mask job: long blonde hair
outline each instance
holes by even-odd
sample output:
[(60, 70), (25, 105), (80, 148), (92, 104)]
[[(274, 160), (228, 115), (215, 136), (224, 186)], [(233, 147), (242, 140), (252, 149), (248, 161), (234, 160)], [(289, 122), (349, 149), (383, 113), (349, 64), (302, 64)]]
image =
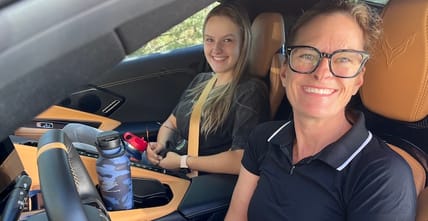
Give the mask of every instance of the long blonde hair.
[[(204, 34), (206, 24), (209, 19), (214, 16), (223, 16), (227, 17), (239, 27), (241, 36), (240, 55), (234, 68), (232, 81), (225, 85), (213, 88), (202, 108), (202, 117), (201, 134), (206, 136), (211, 133), (215, 132), (222, 124), (226, 119), (230, 110), (235, 92), (238, 84), (247, 66), (248, 54), (251, 39), (250, 22), (247, 14), (234, 4), (231, 3), (221, 4), (217, 6), (210, 11), (205, 19), (203, 30)], [(189, 91), (188, 99), (198, 98), (202, 92), (208, 81), (204, 81)], [(190, 110), (188, 114), (190, 115), (192, 110)]]

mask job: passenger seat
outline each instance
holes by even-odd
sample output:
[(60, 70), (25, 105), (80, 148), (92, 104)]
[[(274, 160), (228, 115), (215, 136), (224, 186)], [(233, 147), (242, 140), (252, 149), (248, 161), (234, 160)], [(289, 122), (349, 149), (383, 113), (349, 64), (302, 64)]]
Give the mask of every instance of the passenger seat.
[(271, 114), (271, 118), (273, 119), (284, 97), (285, 91), (282, 86), (279, 74), (281, 66), (285, 58), (281, 50), (285, 42), (285, 38), (284, 21), (282, 16), (280, 13), (270, 12), (266, 12), (258, 15), (254, 20), (251, 27), (252, 35), (252, 40), (249, 57), (249, 70), (252, 75), (265, 79), (267, 76), (269, 79), (269, 94)]

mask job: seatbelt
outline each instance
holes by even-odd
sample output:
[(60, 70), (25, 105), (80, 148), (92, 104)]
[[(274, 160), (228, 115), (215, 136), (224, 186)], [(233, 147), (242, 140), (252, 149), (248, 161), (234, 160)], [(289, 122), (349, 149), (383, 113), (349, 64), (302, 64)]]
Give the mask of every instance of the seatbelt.
[[(194, 105), (193, 108), (190, 118), (189, 128), (188, 143), (188, 152), (187, 150), (188, 155), (193, 157), (197, 157), (199, 152), (199, 139), (200, 121), (201, 117), (202, 107), (205, 102), (207, 98), (209, 93), (213, 87), (217, 79), (215, 74), (209, 81), (203, 90), (200, 96)], [(192, 175), (197, 176), (198, 172), (196, 171), (192, 171)]]

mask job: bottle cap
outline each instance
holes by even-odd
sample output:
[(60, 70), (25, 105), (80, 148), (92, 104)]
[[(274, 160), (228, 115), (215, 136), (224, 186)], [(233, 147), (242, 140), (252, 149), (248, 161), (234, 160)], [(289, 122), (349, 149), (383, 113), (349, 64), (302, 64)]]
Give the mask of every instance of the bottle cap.
[(118, 132), (116, 131), (104, 131), (97, 134), (97, 142), (99, 147), (103, 150), (115, 149), (116, 148), (120, 146), (120, 137)]
[(125, 132), (123, 136), (124, 140), (130, 144), (130, 147), (135, 149), (141, 152), (144, 152), (146, 149), (148, 145), (148, 144), (144, 139), (143, 137), (141, 138), (130, 132)]

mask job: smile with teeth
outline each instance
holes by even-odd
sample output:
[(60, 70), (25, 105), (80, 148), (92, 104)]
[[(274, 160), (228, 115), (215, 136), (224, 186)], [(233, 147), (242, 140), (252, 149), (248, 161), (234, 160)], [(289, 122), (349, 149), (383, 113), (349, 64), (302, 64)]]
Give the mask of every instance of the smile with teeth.
[(329, 95), (333, 93), (334, 91), (333, 89), (329, 89), (323, 88), (325, 89), (320, 88), (306, 87), (304, 87), (304, 91), (308, 93), (318, 94), (323, 95)]
[(212, 56), (213, 60), (218, 61), (222, 61), (226, 60), (227, 57), (217, 57), (213, 56), (213, 58)]

